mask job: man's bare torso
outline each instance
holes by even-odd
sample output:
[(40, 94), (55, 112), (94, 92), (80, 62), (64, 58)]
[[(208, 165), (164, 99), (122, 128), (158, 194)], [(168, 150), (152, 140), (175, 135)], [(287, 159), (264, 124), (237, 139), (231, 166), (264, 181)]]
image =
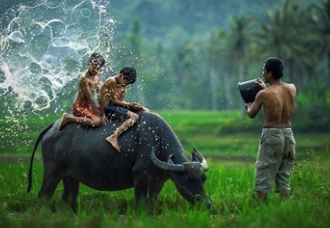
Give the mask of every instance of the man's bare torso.
[(281, 83), (272, 85), (268, 88), (264, 90), (260, 91), (259, 95), (264, 108), (265, 121), (264, 122), (264, 127), (283, 128), (287, 127), (291, 127), (291, 121), (294, 111), (295, 105), (296, 89), (293, 84), (288, 84), (281, 82)]

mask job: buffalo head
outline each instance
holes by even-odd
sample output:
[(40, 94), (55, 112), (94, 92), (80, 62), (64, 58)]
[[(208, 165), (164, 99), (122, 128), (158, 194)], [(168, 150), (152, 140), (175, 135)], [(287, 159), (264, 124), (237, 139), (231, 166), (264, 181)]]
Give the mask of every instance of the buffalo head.
[(179, 192), (186, 200), (192, 204), (200, 203), (204, 203), (210, 208), (212, 208), (212, 204), (210, 199), (206, 193), (204, 187), (204, 183), (206, 179), (205, 173), (209, 168), (205, 159), (198, 151), (194, 148), (192, 155), (192, 161), (179, 164), (174, 164), (170, 156), (167, 162), (162, 161), (157, 158), (153, 149), (151, 153), (151, 159), (156, 166), (164, 170), (168, 171), (170, 179), (175, 183), (176, 187)]

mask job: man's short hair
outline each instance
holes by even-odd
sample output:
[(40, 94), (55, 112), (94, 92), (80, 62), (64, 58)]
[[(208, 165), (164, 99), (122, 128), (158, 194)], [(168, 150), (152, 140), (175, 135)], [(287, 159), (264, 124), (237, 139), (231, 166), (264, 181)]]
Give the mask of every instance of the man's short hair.
[(274, 79), (278, 79), (282, 78), (283, 74), (283, 66), (281, 60), (276, 57), (269, 57), (265, 62), (265, 68), (267, 72), (272, 72), (272, 75)]
[(105, 60), (101, 54), (94, 52), (96, 53), (92, 53), (90, 57), (89, 62), (96, 66), (103, 67), (105, 63)]
[(119, 73), (123, 75), (123, 79), (127, 80), (130, 84), (136, 83), (135, 82), (137, 78), (136, 73), (136, 71), (134, 67), (123, 67), (120, 71)]

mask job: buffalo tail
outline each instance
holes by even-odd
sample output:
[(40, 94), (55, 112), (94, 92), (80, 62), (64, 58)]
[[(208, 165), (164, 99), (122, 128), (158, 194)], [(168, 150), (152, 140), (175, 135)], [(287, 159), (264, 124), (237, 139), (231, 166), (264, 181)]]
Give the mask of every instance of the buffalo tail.
[(43, 129), (39, 135), (34, 146), (34, 148), (31, 156), (30, 163), (29, 171), (28, 176), (28, 183), (27, 192), (29, 193), (32, 187), (32, 174), (33, 164), (34, 156), (40, 141), (41, 141), (45, 133), (53, 126), (54, 122), (53, 122)]

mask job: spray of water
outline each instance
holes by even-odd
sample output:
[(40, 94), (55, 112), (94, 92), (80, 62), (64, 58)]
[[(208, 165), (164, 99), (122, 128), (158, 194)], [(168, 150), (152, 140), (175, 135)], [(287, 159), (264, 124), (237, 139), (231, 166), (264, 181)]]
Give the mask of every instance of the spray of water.
[(102, 43), (101, 34), (106, 31), (108, 36), (107, 39), (112, 36), (111, 26), (114, 22), (108, 14), (106, 9), (109, 7), (107, 1), (79, 0), (44, 0), (34, 6), (27, 6), (21, 5), (15, 14), (6, 16), (9, 20), (7, 25), (0, 35), (1, 52), (0, 59), (0, 96), (5, 96), (13, 92), (17, 98), (16, 109), (25, 108), (30, 108), (34, 110), (40, 110), (47, 109), (65, 84), (82, 73), (86, 68), (86, 61), (92, 52), (97, 51), (107, 54), (106, 47), (102, 47)]
[(76, 79), (85, 71), (90, 54), (94, 52), (100, 52), (106, 59), (110, 58), (110, 42), (113, 35), (115, 22), (108, 11), (110, 8), (109, 1), (103, 0), (41, 0), (32, 6), (21, 5), (14, 9), (7, 10), (5, 14), (0, 16), (1, 21), (0, 40), (0, 121), (11, 121), (11, 129), (1, 129), (1, 152), (7, 145), (13, 145), (17, 142), (21, 143), (22, 137), (17, 133), (26, 131), (25, 116), (35, 114), (42, 118), (39, 114), (48, 109), (63, 91), (63, 87), (68, 84), (71, 80)]

